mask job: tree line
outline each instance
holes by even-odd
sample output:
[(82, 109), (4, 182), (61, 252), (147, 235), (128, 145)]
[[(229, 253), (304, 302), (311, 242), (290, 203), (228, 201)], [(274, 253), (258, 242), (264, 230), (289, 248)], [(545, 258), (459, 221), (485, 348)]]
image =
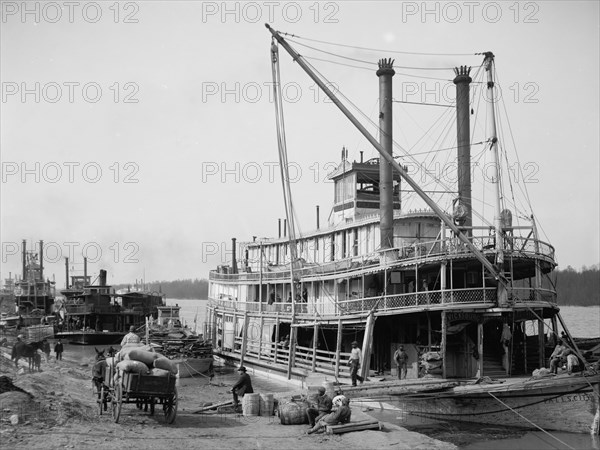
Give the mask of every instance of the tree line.
[[(208, 280), (202, 279), (181, 279), (183, 280), (161, 281), (154, 281), (149, 283), (145, 283), (144, 288), (145, 290), (161, 292), (165, 295), (167, 299), (208, 299)], [(122, 289), (133, 288), (133, 285), (124, 284), (124, 285), (113, 286), (115, 290)]]
[(570, 266), (564, 269), (555, 271), (557, 296), (559, 305), (585, 306), (600, 306), (600, 276), (599, 265), (597, 264), (589, 267), (583, 266), (581, 270), (577, 270)]

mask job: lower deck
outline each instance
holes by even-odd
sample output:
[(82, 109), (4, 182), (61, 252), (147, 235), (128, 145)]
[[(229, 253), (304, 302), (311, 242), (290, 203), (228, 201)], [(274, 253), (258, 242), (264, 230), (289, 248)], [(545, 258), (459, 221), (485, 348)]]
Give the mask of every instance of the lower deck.
[[(416, 309), (397, 314), (376, 311), (367, 314), (339, 316), (295, 316), (294, 314), (242, 311), (213, 302), (209, 305), (206, 335), (212, 339), (216, 355), (285, 373), (291, 378), (319, 374), (344, 379), (351, 377), (348, 363), (352, 341), (357, 341), (362, 351), (363, 362), (360, 373), (363, 377), (384, 376), (398, 376), (393, 354), (401, 344), (408, 355), (407, 379), (434, 378), (476, 379), (486, 376), (493, 378), (531, 374), (534, 369), (548, 366), (548, 358), (555, 346), (555, 336), (560, 335), (558, 310), (551, 306), (534, 310), (530, 308), (489, 308), (466, 305), (459, 309)], [(569, 332), (561, 320), (562, 332)]]

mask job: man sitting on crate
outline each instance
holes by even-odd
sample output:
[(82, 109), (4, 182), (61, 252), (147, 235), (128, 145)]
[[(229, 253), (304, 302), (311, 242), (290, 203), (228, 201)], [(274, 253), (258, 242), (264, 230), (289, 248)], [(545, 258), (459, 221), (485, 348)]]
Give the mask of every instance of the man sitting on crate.
[(325, 393), (326, 389), (323, 387), (319, 387), (318, 389), (317, 406), (312, 406), (307, 409), (307, 415), (310, 426), (314, 427), (316, 422), (317, 422), (326, 415), (330, 413), (332, 409), (332, 401), (330, 397)]
[(233, 405), (236, 410), (239, 404), (238, 397), (243, 397), (247, 393), (253, 393), (252, 383), (250, 377), (246, 372), (246, 368), (244, 366), (240, 366), (238, 370), (240, 372), (240, 376), (238, 380), (232, 387), (230, 391), (233, 395)]
[(349, 399), (344, 396), (338, 396), (334, 401), (334, 407), (338, 406), (336, 410), (326, 415), (319, 420), (314, 427), (310, 429), (307, 433), (310, 434), (314, 433), (326, 428), (329, 425), (344, 424), (350, 422), (351, 416), (351, 410), (349, 406)]

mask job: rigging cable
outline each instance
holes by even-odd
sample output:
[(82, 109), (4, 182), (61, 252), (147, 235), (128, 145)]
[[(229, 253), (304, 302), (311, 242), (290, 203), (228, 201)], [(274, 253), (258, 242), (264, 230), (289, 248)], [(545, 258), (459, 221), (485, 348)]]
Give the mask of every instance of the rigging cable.
[(383, 52), (401, 54), (413, 55), (434, 56), (474, 56), (479, 54), (477, 53), (436, 53), (414, 52), (399, 51), (379, 49), (342, 44), (319, 40), (307, 38), (301, 36), (285, 33), (281, 33), (281, 34), (308, 41), (313, 42), (355, 49), (378, 52)]
[[(378, 63), (368, 61), (341, 55), (304, 44), (293, 39), (289, 39), (287, 40), (296, 44), (318, 52), (324, 53), (338, 58), (345, 59), (352, 61), (359, 62), (365, 64), (377, 66)], [(395, 68), (410, 70), (449, 70), (452, 68), (444, 67), (435, 67), (431, 68), (425, 67), (398, 66), (392, 66)]]
[(295, 228), (291, 192), (289, 181), (289, 177), (287, 153), (284, 122), (279, 65), (278, 50), (273, 38), (272, 40), (271, 50), (272, 56), (272, 72), (273, 80), (274, 102), (276, 114), (277, 135), (280, 165), (281, 178), (284, 192), (284, 202), (286, 210), (286, 215), (288, 220), (289, 234), (290, 260), (291, 258), (290, 271), (297, 258), (296, 247)]

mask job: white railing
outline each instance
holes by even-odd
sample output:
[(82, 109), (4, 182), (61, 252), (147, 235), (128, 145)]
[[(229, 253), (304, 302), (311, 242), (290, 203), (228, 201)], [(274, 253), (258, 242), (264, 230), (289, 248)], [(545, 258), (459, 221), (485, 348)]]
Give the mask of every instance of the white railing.
[[(408, 245), (387, 250), (385, 252), (396, 252), (399, 262), (406, 263), (438, 259), (449, 259), (454, 256), (472, 253), (458, 238), (453, 237), (434, 241), (418, 242)], [(301, 277), (323, 275), (349, 274), (367, 268), (379, 266), (381, 270), (389, 268), (390, 264), (380, 264), (380, 251), (356, 257), (352, 257), (305, 267), (294, 270), (295, 274)], [(554, 249), (551, 245), (544, 242), (518, 236), (514, 237), (507, 235), (503, 238), (503, 245), (506, 257), (541, 257), (554, 261)], [(261, 280), (261, 275), (255, 272), (223, 273), (214, 270), (209, 272), (209, 281), (229, 281), (233, 282), (256, 281)], [(471, 242), (480, 252), (495, 252), (495, 236), (479, 236), (471, 238)], [(262, 282), (287, 281), (290, 277), (289, 269), (274, 271), (262, 271)]]
[[(268, 313), (286, 313), (291, 314), (294, 307), (296, 315), (342, 315), (367, 313), (373, 309), (380, 311), (393, 311), (405, 309), (439, 305), (463, 304), (468, 303), (481, 304), (486, 303), (493, 304), (497, 301), (496, 288), (482, 288), (460, 289), (438, 291), (430, 291), (380, 296), (346, 300), (336, 302), (332, 299), (322, 301), (297, 304), (277, 302), (270, 305), (258, 302), (241, 302), (226, 300), (217, 300), (211, 299), (212, 305), (235, 311), (248, 311)], [(523, 298), (524, 289), (520, 289), (520, 298)]]
[[(336, 375), (336, 352), (327, 350), (317, 349), (313, 354), (313, 348), (296, 345), (294, 361), (296, 367), (331, 375)], [(250, 357), (267, 363), (271, 362), (277, 364), (287, 365), (290, 357), (290, 349), (281, 343), (259, 342), (258, 340), (248, 337), (246, 345), (246, 357)], [(346, 365), (351, 353), (340, 352), (339, 367), (337, 372), (337, 376), (350, 377), (350, 368)], [(235, 338), (234, 349), (223, 349), (241, 355), (242, 338)]]

